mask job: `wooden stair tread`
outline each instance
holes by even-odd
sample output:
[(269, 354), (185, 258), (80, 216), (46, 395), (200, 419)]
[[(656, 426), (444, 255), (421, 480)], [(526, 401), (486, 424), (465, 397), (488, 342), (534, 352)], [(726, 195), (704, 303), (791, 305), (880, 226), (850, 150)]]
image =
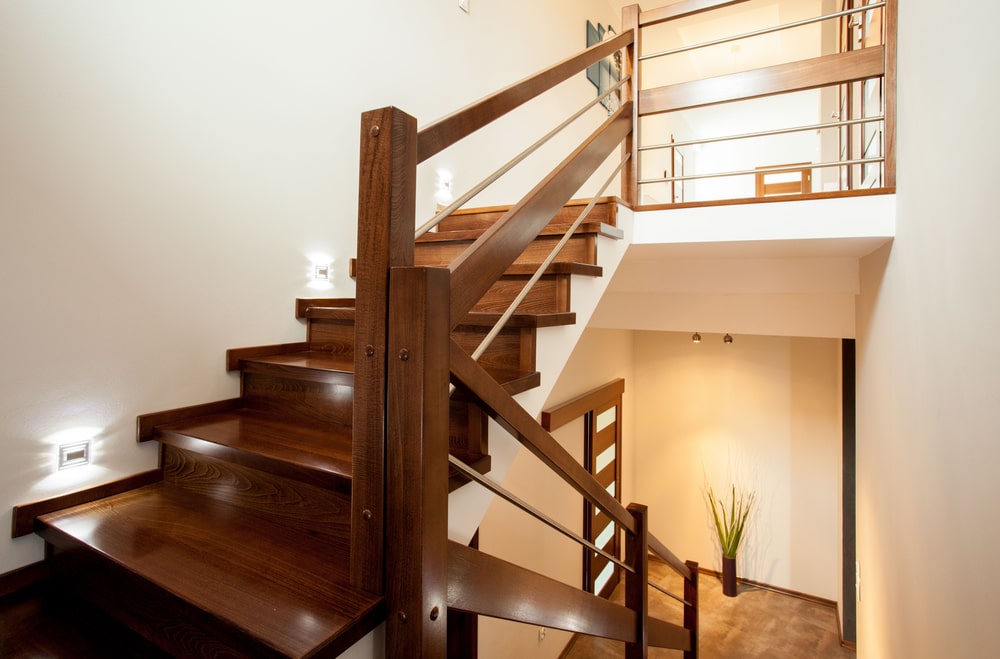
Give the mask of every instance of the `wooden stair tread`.
[(381, 616), (381, 599), (350, 587), (348, 571), (349, 523), (342, 534), (318, 533), (297, 528), (279, 518), (211, 498), (162, 482), (39, 517), (35, 527), (42, 537), (59, 548), (71, 550), (86, 549), (193, 606), (252, 636), (256, 641), (282, 655), (301, 658), (337, 642), (337, 637), (353, 627), (352, 639), (372, 628)]
[[(602, 276), (603, 270), (602, 266), (576, 262), (553, 262), (546, 269), (544, 275), (576, 275), (598, 277)], [(505, 276), (530, 276), (535, 274), (541, 264), (523, 263), (514, 263), (504, 273)]]
[[(444, 242), (474, 241), (484, 234), (487, 229), (463, 229), (461, 230), (432, 231), (424, 234), (416, 240), (416, 244)], [(611, 225), (598, 221), (596, 222), (584, 222), (575, 230), (573, 235), (603, 235), (618, 238), (624, 237), (621, 230)], [(549, 237), (556, 237), (564, 235), (572, 224), (549, 224), (537, 235)]]
[[(350, 427), (338, 424), (312, 424), (281, 418), (269, 413), (244, 408), (231, 411), (204, 415), (156, 426), (154, 432), (154, 439), (183, 448), (220, 455), (239, 464), (267, 470), (321, 485), (342, 488), (352, 475), (352, 432)], [(206, 441), (217, 447), (205, 447)]]
[[(548, 312), (544, 313), (513, 313), (505, 327), (520, 328), (536, 328), (562, 326), (576, 324), (576, 312)], [(469, 312), (458, 326), (492, 328), (502, 316), (502, 313), (490, 312)]]
[(240, 359), (240, 368), (245, 373), (264, 373), (302, 380), (309, 380), (353, 386), (353, 376), (354, 366), (353, 355), (319, 350), (307, 350)]

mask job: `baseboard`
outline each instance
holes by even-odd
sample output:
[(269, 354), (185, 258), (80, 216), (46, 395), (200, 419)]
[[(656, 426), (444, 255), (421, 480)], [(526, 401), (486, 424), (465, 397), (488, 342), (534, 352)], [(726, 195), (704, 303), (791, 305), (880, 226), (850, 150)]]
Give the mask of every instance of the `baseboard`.
[(42, 584), (48, 580), (51, 574), (49, 562), (39, 561), (0, 575), (0, 597), (11, 595)]

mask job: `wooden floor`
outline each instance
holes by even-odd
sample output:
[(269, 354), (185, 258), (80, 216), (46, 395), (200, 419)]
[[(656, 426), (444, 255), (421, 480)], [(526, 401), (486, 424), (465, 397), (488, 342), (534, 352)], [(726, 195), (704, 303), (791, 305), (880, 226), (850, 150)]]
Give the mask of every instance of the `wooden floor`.
[[(699, 579), (700, 611), (699, 659), (746, 659), (755, 658), (784, 659), (854, 659), (855, 651), (840, 646), (835, 609), (825, 605), (741, 583), (738, 597), (732, 598), (723, 596), (719, 579), (702, 573)], [(563, 657), (567, 659), (620, 659), (624, 654), (624, 643), (578, 635)], [(667, 621), (681, 624), (682, 608), (679, 603), (650, 588), (650, 614)], [(682, 579), (663, 564), (650, 560), (650, 578), (673, 593), (683, 593)], [(649, 658), (680, 658), (683, 652), (651, 648)], [(623, 601), (623, 585), (613, 595), (614, 601)]]

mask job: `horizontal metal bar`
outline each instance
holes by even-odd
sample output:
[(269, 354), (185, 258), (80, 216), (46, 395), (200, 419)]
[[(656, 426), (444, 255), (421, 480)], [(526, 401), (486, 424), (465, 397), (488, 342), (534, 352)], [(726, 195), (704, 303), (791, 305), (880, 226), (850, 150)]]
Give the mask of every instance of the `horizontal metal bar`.
[(731, 42), (804, 26), (824, 21), (880, 8), (885, 6), (886, 2), (880, 2), (862, 7), (840, 11), (835, 13), (812, 18), (750, 32), (674, 49), (640, 56), (639, 61), (672, 55)]
[(884, 162), (884, 157), (860, 159), (822, 163), (813, 163), (796, 166), (786, 166), (764, 167), (758, 169), (716, 173), (690, 175), (678, 177), (669, 177), (639, 180), (638, 184), (644, 184), (670, 182), (715, 178), (773, 173), (793, 172), (805, 169), (825, 168), (842, 166), (846, 166)]
[(861, 124), (880, 122), (884, 121), (884, 114), (866, 118), (816, 124), (791, 128), (779, 129), (734, 135), (653, 145), (640, 146), (638, 151), (656, 150), (685, 147), (689, 146), (760, 137), (764, 137), (823, 129), (844, 127)]
[(480, 474), (452, 455), (449, 455), (449, 463), (467, 477), (526, 512), (545, 524), (581, 545), (597, 553), (627, 571), (634, 574), (636, 569), (624, 563), (616, 557), (577, 535), (576, 533), (547, 516), (498, 484)]
[(681, 597), (671, 592), (660, 586), (656, 583), (652, 581), (647, 581), (648, 585), (658, 591), (687, 606), (694, 606), (693, 604), (685, 600)]
[(509, 305), (495, 325), (472, 354), (472, 358), (477, 361), (500, 333), (509, 320), (566, 244), (583, 221), (589, 214), (611, 183), (632, 156), (627, 154), (607, 179), (590, 202), (564, 234), (519, 293)]
[(617, 84), (595, 99), (587, 103), (579, 110), (551, 131), (468, 191), (458, 198), (416, 230), (415, 238), (419, 238), (439, 224), (442, 220), (461, 207), (514, 167), (536, 151), (556, 135), (593, 107), (618, 90), (631, 79), (626, 75)]

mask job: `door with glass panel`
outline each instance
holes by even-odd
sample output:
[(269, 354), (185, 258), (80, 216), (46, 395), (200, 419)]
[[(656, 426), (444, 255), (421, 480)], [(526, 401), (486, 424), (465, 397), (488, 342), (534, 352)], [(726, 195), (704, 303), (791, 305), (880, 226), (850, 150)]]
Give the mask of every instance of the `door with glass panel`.
[[(621, 502), (621, 394), (614, 400), (586, 413), (584, 423), (584, 466), (612, 496)], [(608, 554), (617, 558), (621, 557), (621, 535), (615, 524), (605, 512), (585, 501), (584, 506), (583, 532), (585, 538)], [(621, 569), (606, 557), (586, 547), (584, 549), (583, 574), (584, 589), (607, 598), (619, 582)]]

